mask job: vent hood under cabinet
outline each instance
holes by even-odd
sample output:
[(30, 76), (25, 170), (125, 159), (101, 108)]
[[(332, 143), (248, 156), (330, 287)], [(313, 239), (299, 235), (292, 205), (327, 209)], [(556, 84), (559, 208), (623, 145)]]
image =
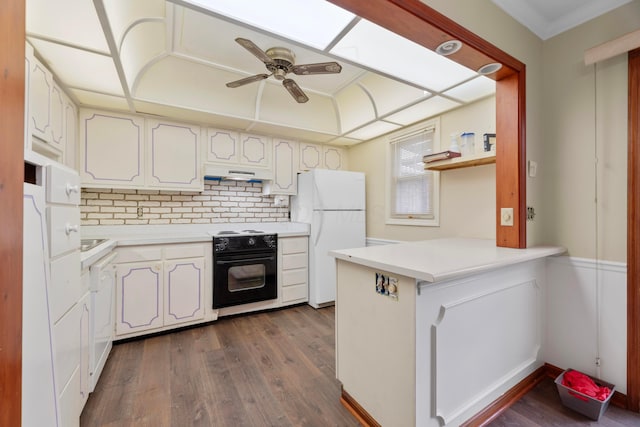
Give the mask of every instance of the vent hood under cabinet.
[(205, 179), (221, 179), (247, 181), (270, 181), (274, 179), (274, 175), (272, 170), (242, 166), (229, 166), (209, 165), (205, 165), (203, 173)]

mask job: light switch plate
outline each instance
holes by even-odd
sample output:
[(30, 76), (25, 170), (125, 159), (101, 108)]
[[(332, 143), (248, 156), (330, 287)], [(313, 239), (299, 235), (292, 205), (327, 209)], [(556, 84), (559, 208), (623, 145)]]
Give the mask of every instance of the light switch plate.
[(501, 226), (513, 226), (513, 208), (501, 208)]

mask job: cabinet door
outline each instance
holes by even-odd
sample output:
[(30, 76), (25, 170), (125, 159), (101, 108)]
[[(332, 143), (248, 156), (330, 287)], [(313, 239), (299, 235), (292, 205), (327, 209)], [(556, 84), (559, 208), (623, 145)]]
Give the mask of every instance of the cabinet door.
[(78, 112), (76, 107), (70, 99), (65, 96), (64, 103), (64, 115), (65, 139), (66, 143), (64, 149), (64, 164), (75, 170), (78, 170), (77, 146), (78, 124)]
[(200, 158), (200, 128), (196, 126), (190, 126), (183, 124), (164, 122), (156, 120), (147, 120), (147, 151), (149, 160), (147, 185), (154, 187), (202, 190), (204, 185), (201, 175)]
[(192, 259), (182, 259), (178, 261), (165, 262), (164, 266), (165, 282), (165, 295), (164, 322), (165, 326), (203, 319), (205, 312), (204, 289), (205, 277), (204, 258), (196, 258)]
[(52, 75), (44, 65), (33, 56), (32, 59), (30, 78), (30, 126), (33, 135), (46, 142), (51, 142), (51, 98), (53, 86), (53, 80)]
[(117, 276), (116, 293), (116, 334), (118, 335), (157, 328), (163, 325), (162, 311), (163, 303), (163, 278), (161, 261), (123, 264), (118, 265), (116, 271)]
[(240, 150), (241, 154), (240, 161), (241, 164), (267, 168), (271, 167), (271, 138), (261, 135), (241, 134), (239, 139), (240, 143)]
[(322, 167), (321, 160), (322, 162), (322, 146), (314, 144), (304, 143), (299, 143), (299, 171), (307, 171), (311, 169), (318, 168)]
[(66, 96), (60, 88), (54, 82), (51, 92), (51, 144), (59, 150), (64, 151), (66, 142), (65, 139), (65, 119), (64, 115), (65, 105), (65, 100)]
[(278, 140), (274, 142), (274, 180), (271, 189), (271, 194), (282, 194), (295, 195), (297, 191), (297, 143), (292, 141)]
[(208, 162), (234, 164), (238, 164), (240, 159), (239, 142), (239, 137), (238, 133), (232, 131), (210, 128), (207, 131), (206, 158)]
[(91, 390), (90, 373), (90, 326), (91, 314), (90, 309), (91, 305), (90, 300), (90, 293), (86, 293), (79, 303), (81, 308), (80, 327), (80, 384), (79, 407), (78, 418), (87, 400)]
[(144, 186), (143, 138), (144, 128), (144, 119), (139, 117), (88, 110), (80, 110), (80, 134), (81, 182), (86, 185), (98, 187), (131, 188), (140, 188)]
[(60, 425), (55, 383), (54, 367), (55, 363), (54, 349), (51, 344), (53, 340), (53, 323), (50, 317), (51, 307), (47, 297), (50, 279), (44, 204), (45, 197), (42, 187), (24, 183), (24, 194), (23, 259), (28, 261), (23, 263), (23, 300), (28, 302), (23, 305), (22, 348), (22, 427), (54, 426)]
[(345, 160), (345, 153), (344, 149), (338, 147), (328, 146), (322, 146), (323, 160), (323, 167), (327, 169), (338, 170), (342, 170), (346, 169)]

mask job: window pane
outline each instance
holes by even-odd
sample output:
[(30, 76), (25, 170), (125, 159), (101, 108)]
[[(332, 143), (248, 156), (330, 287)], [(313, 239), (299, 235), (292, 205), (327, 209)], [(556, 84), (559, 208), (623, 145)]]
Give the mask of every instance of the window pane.
[(433, 172), (425, 171), (422, 160), (424, 155), (432, 153), (435, 128), (429, 128), (393, 141), (393, 183), (392, 192), (393, 202), (392, 216), (401, 217), (413, 216), (422, 218), (433, 216)]

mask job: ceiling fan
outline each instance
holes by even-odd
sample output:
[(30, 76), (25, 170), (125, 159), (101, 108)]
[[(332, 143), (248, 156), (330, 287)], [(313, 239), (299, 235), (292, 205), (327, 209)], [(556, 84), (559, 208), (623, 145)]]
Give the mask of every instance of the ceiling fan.
[(242, 38), (237, 38), (234, 40), (263, 62), (271, 74), (259, 74), (227, 83), (226, 86), (230, 88), (234, 88), (265, 79), (272, 75), (278, 80), (282, 81), (283, 85), (295, 100), (299, 103), (305, 103), (309, 99), (295, 81), (285, 76), (291, 72), (297, 75), (326, 74), (340, 73), (342, 69), (341, 65), (336, 62), (330, 62), (307, 64), (295, 65), (295, 55), (291, 50), (281, 47), (272, 47), (265, 52), (250, 40)]

